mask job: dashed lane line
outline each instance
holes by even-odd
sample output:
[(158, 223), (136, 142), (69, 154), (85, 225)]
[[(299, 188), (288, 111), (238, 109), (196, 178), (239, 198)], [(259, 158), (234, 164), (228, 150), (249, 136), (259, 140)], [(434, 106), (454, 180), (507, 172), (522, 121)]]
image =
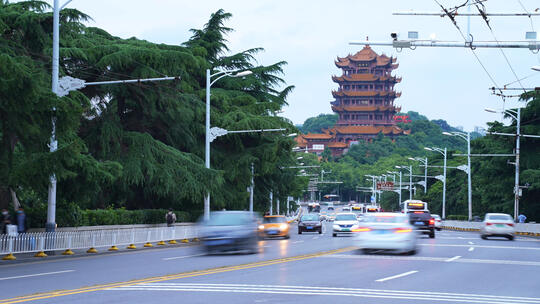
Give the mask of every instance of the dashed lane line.
[(73, 272), (76, 270), (64, 270), (62, 271), (50, 272), (33, 274), (23, 275), (8, 277), (0, 277), (0, 281), (5, 280), (17, 279), (24, 278), (49, 275), (64, 273)]
[(175, 257), (163, 258), (161, 259), (166, 261), (169, 260), (173, 260), (186, 258), (202, 256), (206, 254), (196, 254), (194, 255), (179, 256)]
[(473, 247), (471, 247), (467, 250), (470, 252), (474, 251), (475, 248)]
[[(540, 250), (540, 247), (529, 247), (509, 246), (502, 246), (482, 245), (475, 245), (476, 248), (481, 248), (502, 249), (507, 249), (528, 250)], [(470, 247), (470, 245), (452, 244), (417, 244), (420, 246), (442, 247)]]
[(394, 279), (399, 278), (413, 274), (419, 272), (415, 270), (407, 272), (392, 276), (376, 280), (374, 281), (378, 282), (382, 282)]
[(451, 262), (456, 260), (462, 257), (460, 256), (455, 256), (451, 258), (450, 258), (444, 261), (447, 262)]

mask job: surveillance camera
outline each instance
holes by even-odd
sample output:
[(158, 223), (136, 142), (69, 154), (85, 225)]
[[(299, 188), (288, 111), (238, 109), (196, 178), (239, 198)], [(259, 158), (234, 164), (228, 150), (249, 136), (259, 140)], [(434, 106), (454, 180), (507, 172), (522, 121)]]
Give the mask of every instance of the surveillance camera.
[(396, 40), (397, 40), (398, 36), (398, 33), (397, 32), (393, 32), (390, 34), (393, 39)]

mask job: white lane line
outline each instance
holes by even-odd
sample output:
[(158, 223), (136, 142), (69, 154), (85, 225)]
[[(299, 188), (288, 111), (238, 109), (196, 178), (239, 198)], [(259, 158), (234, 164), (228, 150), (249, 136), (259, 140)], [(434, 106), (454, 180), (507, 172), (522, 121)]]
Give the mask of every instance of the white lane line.
[(376, 280), (376, 282), (382, 282), (398, 278), (413, 274), (419, 272), (415, 270), (414, 270), (412, 271), (411, 271), (396, 275), (389, 277), (384, 278)]
[(475, 244), (474, 243), (470, 241), (468, 243), (471, 245)]
[(297, 241), (291, 242), (294, 244), (298, 243), (302, 243), (305, 241), (302, 240)]
[[(446, 262), (449, 258), (433, 257), (406, 257), (394, 256), (372, 255), (355, 255), (333, 254), (334, 255), (329, 255), (317, 257), (318, 258), (328, 258), (351, 259), (364, 259), (368, 260), (371, 259), (394, 260), (421, 261)], [(540, 262), (534, 261), (527, 261), (505, 260), (497, 260), (477, 259), (473, 259), (460, 258), (451, 262), (458, 263), (488, 264), (512, 265), (531, 266), (540, 266)]]
[(2, 280), (6, 280), (22, 278), (40, 276), (49, 275), (63, 273), (73, 272), (76, 270), (65, 270), (63, 271), (49, 272), (45, 273), (41, 273), (25, 275), (18, 276), (6, 277), (0, 278), (0, 282)]
[[(509, 249), (530, 250), (540, 250), (540, 247), (529, 247), (509, 246), (499, 246), (479, 245), (475, 245), (476, 248), (482, 248), (503, 249)], [(423, 243), (417, 245), (422, 246), (427, 246), (446, 247), (470, 247), (470, 245), (450, 244), (435, 244)]]
[(447, 262), (451, 262), (456, 260), (462, 257), (460, 256), (455, 256), (451, 258), (450, 258), (444, 261)]
[(469, 252), (470, 250), (470, 252), (474, 250), (474, 247), (470, 247), (468, 250)]
[(204, 254), (195, 254), (195, 255), (179, 256), (176, 257), (162, 258), (162, 260), (171, 260), (187, 258), (201, 256), (206, 255)]
[(314, 240), (319, 238), (320, 237), (316, 236), (312, 238)]

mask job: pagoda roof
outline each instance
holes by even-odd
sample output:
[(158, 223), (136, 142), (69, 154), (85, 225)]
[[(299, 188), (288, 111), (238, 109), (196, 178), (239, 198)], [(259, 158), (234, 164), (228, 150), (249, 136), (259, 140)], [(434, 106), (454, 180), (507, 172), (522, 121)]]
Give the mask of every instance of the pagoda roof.
[(395, 110), (396, 108), (392, 106), (364, 106), (355, 105), (351, 106), (332, 106), (332, 110), (338, 112), (338, 111), (353, 112), (359, 112), (363, 111), (367, 112), (382, 111)]
[(348, 146), (348, 144), (344, 142), (332, 142), (327, 145), (330, 148), (347, 148)]
[(335, 76), (331, 77), (334, 82), (359, 82), (366, 81), (364, 82), (379, 81), (388, 81), (388, 80), (397, 82), (397, 83), (401, 82), (401, 78), (393, 76), (389, 77), (385, 76), (376, 76), (372, 74), (353, 74), (348, 76), (344, 75), (339, 77)]
[(332, 91), (332, 95), (335, 97), (341, 97), (345, 96), (350, 97), (366, 97), (385, 96), (393, 96), (400, 97), (401, 93), (400, 92), (390, 91)]
[(381, 132), (386, 135), (391, 134), (395, 135), (402, 134), (408, 134), (410, 133), (396, 126), (338, 126), (331, 129), (337, 134), (368, 134), (372, 135), (377, 134)]
[(344, 67), (348, 66), (353, 62), (370, 62), (376, 59), (376, 66), (385, 66), (391, 63), (396, 62), (396, 58), (390, 57), (383, 54), (379, 55), (367, 44), (364, 48), (353, 55), (350, 54), (346, 57), (338, 57), (336, 63), (335, 61), (336, 66), (340, 67)]
[(332, 139), (333, 137), (333, 136), (327, 133), (310, 133), (306, 134), (302, 134), (301, 136), (305, 139)]

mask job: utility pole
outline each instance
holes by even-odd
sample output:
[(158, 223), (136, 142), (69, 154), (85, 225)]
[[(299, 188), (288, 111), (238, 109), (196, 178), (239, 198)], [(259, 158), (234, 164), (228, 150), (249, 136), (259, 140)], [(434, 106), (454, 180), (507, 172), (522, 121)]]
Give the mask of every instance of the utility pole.
[(269, 195), (270, 203), (270, 207), (269, 211), (270, 215), (273, 215), (273, 191), (271, 190)]
[(254, 190), (254, 165), (252, 161), (251, 166), (251, 183), (250, 190), (249, 207), (249, 211), (252, 212), (253, 212), (253, 208)]

